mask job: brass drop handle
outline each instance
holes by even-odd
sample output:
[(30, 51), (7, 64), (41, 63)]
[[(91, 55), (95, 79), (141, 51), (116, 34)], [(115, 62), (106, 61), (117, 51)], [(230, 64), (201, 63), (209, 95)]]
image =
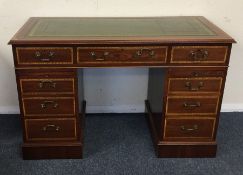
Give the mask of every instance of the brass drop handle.
[(41, 52), (40, 51), (36, 51), (35, 54), (35, 58), (38, 59), (43, 62), (47, 62), (51, 61), (51, 58), (53, 58), (55, 54), (55, 52), (51, 51), (50, 50), (47, 54), (47, 56), (42, 56)]
[(142, 49), (141, 49), (137, 51), (136, 50), (135, 56), (136, 58), (141, 57), (144, 55), (148, 55), (150, 58), (154, 57), (155, 53), (155, 51), (150, 49), (144, 48)]
[(179, 128), (181, 128), (181, 131), (185, 132), (189, 132), (198, 130), (198, 125), (194, 124), (196, 125), (194, 125), (191, 127), (190, 128), (183, 125)]
[(57, 103), (54, 101), (49, 101), (48, 100), (44, 101), (42, 104), (41, 102), (41, 108), (43, 109), (45, 109), (49, 106), (47, 105), (52, 105), (52, 108), (56, 109), (58, 107), (58, 103)]
[(201, 103), (200, 102), (192, 103), (185, 102), (184, 104), (183, 102), (183, 107), (187, 109), (193, 109), (201, 106)]
[(209, 54), (207, 50), (199, 49), (195, 51), (194, 50), (189, 53), (189, 58), (193, 60), (194, 61), (202, 61), (207, 59)]
[(202, 81), (198, 83), (197, 87), (193, 87), (191, 83), (191, 81), (190, 83), (189, 81), (185, 83), (185, 87), (187, 87), (189, 91), (199, 91), (204, 85), (204, 83)]
[(39, 84), (39, 88), (49, 87), (52, 88), (56, 88), (56, 83), (51, 80), (42, 80)]
[(110, 55), (110, 53), (106, 51), (104, 52), (103, 53), (101, 57), (98, 57), (94, 51), (91, 51), (90, 54), (90, 56), (96, 60), (97, 61), (104, 61), (106, 57)]
[(52, 124), (48, 124), (41, 129), (46, 132), (52, 131), (59, 132), (60, 131), (60, 127), (56, 125)]

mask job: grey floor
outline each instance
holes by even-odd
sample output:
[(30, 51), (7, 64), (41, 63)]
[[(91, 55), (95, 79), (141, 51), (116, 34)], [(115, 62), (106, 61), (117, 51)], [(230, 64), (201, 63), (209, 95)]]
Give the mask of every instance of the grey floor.
[(166, 175), (243, 175), (243, 113), (222, 113), (221, 116), (218, 134), (218, 153), (216, 158), (204, 158), (198, 159), (184, 158), (176, 159), (172, 158), (168, 159), (160, 159), (156, 158), (154, 152), (148, 128), (144, 116), (140, 115), (119, 114), (115, 116), (103, 115), (95, 115), (87, 116), (86, 121), (85, 138), (84, 159), (76, 160), (22, 160), (21, 155), (21, 132), (20, 121), (18, 115), (0, 115), (0, 175), (12, 175), (16, 174), (33, 175), (44, 175), (48, 174), (53, 175), (70, 175), (74, 174), (80, 175), (85, 174), (89, 175), (94, 174), (100, 175), (105, 174), (109, 175), (112, 174), (118, 175), (133, 174), (143, 175), (144, 174), (153, 175), (153, 174)]

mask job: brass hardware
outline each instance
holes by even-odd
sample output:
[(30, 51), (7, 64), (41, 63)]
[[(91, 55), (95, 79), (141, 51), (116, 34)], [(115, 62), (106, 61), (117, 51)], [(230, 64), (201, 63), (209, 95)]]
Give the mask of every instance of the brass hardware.
[(47, 108), (48, 104), (53, 106), (51, 107), (54, 108), (54, 109), (58, 107), (58, 103), (57, 103), (54, 101), (43, 101), (45, 102), (41, 103), (41, 108), (43, 109)]
[(192, 82), (186, 82), (185, 85), (186, 88), (187, 86), (188, 90), (193, 91), (199, 91), (204, 85), (205, 84), (201, 81), (202, 82), (198, 82), (200, 83), (196, 86), (198, 87), (193, 87), (191, 83)]
[(193, 60), (194, 61), (202, 61), (207, 59), (209, 54), (207, 50), (199, 49), (195, 51), (191, 51), (189, 55), (189, 58)]
[(53, 57), (55, 54), (55, 52), (51, 51), (48, 53), (48, 57)]
[(46, 87), (56, 88), (56, 83), (50, 80), (42, 80), (39, 84), (39, 88), (42, 88), (48, 86)]
[(179, 128), (181, 128), (181, 131), (185, 132), (189, 132), (193, 131), (198, 130), (198, 125), (194, 125), (190, 128), (187, 128), (187, 127), (183, 125)]
[(91, 53), (90, 51), (90, 54), (94, 59), (96, 56), (95, 52), (92, 51)]
[(107, 56), (109, 55), (109, 52), (105, 51), (107, 52), (103, 52), (105, 53), (102, 55)]
[(184, 104), (183, 102), (183, 107), (187, 109), (193, 109), (197, 107), (200, 107), (201, 105), (201, 103), (200, 102), (192, 103), (185, 102)]
[(41, 56), (41, 53), (38, 51), (35, 52), (35, 57), (38, 58)]
[(143, 48), (145, 49), (141, 49), (137, 51), (136, 50), (135, 56), (136, 58), (141, 57), (147, 53), (147, 54), (150, 58), (154, 57), (155, 53), (155, 51), (154, 50)]
[(36, 51), (35, 53), (35, 57), (41, 61), (44, 62), (48, 62), (52, 59), (50, 58), (53, 58), (55, 54), (55, 52), (51, 51), (48, 52), (47, 57), (48, 58), (43, 58), (41, 52), (40, 51)]
[(199, 72), (192, 72), (192, 76), (196, 77), (201, 76), (201, 73)]
[(95, 59), (97, 61), (104, 61), (107, 56), (109, 56), (110, 53), (106, 51), (103, 53), (101, 57), (98, 57), (94, 51), (91, 51), (90, 53), (91, 57)]
[(54, 131), (59, 132), (60, 131), (60, 127), (53, 124), (48, 124), (41, 129), (46, 132), (47, 130), (47, 132), (50, 131)]

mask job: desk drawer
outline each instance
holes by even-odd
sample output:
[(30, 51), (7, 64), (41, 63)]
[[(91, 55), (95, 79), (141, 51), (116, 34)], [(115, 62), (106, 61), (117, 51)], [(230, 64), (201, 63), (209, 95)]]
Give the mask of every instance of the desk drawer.
[(78, 59), (78, 63), (89, 62), (127, 62), (125, 61), (132, 62), (136, 62), (147, 61), (145, 62), (154, 61), (164, 63), (166, 62), (167, 52), (167, 47), (165, 46), (150, 46), (146, 47), (79, 47), (77, 50)]
[(171, 55), (171, 59), (170, 63), (200, 63), (198, 64), (205, 63), (226, 63), (228, 48), (227, 46), (173, 46), (172, 48)]
[(31, 65), (38, 64), (36, 65), (45, 64), (72, 64), (73, 62), (73, 49), (70, 47), (24, 47), (17, 47), (16, 50), (17, 64), (22, 65)]
[(206, 77), (204, 78), (215, 77), (225, 77), (227, 72), (227, 68), (210, 68), (194, 67), (196, 68), (190, 67), (190, 68), (188, 67), (182, 68), (176, 67), (178, 68), (169, 68), (169, 77), (172, 78), (199, 78), (199, 77), (201, 78)]
[(26, 140), (29, 141), (50, 141), (63, 140), (61, 141), (68, 140), (76, 140), (77, 138), (76, 120), (75, 118), (71, 118), (69, 119), (25, 119), (25, 126)]
[(197, 93), (220, 93), (222, 82), (223, 77), (207, 77), (209, 78), (203, 77), (205, 78), (169, 78), (168, 89), (168, 93), (194, 93), (192, 92)]
[(196, 115), (194, 114), (201, 115), (216, 115), (218, 110), (219, 97), (217, 96), (172, 96), (168, 96), (167, 98), (166, 111), (166, 115)]
[(23, 108), (24, 116), (70, 116), (74, 116), (75, 114), (75, 98), (73, 97), (27, 97), (22, 99)]
[(207, 139), (212, 140), (213, 138), (215, 127), (215, 119), (213, 118), (208, 118), (204, 119), (198, 118), (189, 119), (185, 118), (181, 119), (173, 118), (167, 118), (165, 121), (164, 136), (164, 140), (169, 141), (194, 141), (192, 140), (198, 141), (201, 139)]
[(43, 78), (20, 78), (20, 86), (21, 92), (23, 95), (32, 94), (74, 94), (75, 90), (74, 89), (74, 82), (75, 82), (74, 78), (47, 78), (49, 79)]

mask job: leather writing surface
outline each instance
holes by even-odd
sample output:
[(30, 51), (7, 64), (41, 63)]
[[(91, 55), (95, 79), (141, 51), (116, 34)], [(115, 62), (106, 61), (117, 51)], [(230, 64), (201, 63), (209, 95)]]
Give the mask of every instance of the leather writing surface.
[(147, 36), (149, 37), (158, 36), (212, 36), (217, 35), (212, 31), (197, 18), (187, 17), (182, 18), (178, 17), (168, 17), (166, 18), (45, 18), (39, 19), (33, 27), (29, 32), (26, 37), (65, 37), (77, 36), (78, 37), (86, 36), (99, 37), (112, 36), (116, 37), (131, 36)]

